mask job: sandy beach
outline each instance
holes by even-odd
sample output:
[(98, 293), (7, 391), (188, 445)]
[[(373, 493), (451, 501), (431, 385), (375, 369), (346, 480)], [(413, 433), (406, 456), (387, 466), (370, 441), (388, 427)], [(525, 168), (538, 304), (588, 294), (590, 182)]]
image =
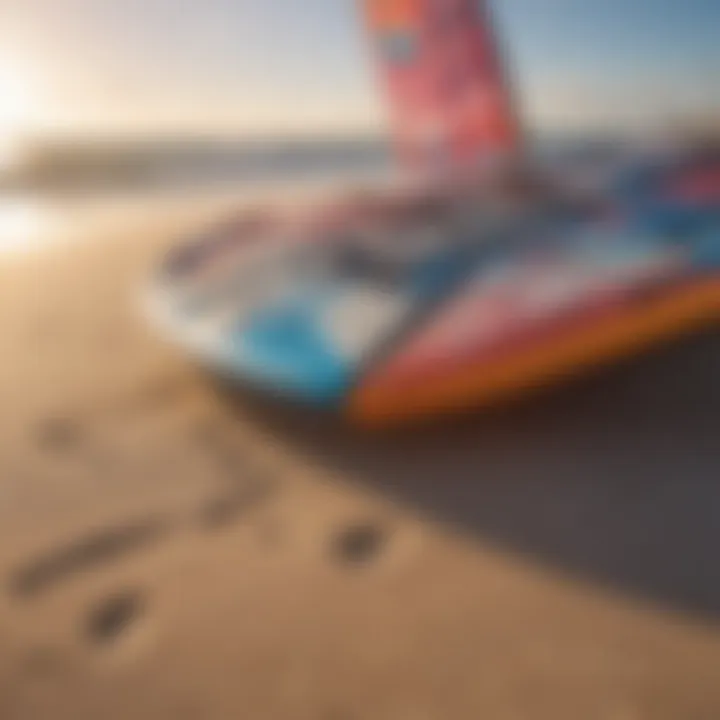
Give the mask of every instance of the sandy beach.
[(720, 715), (720, 444), (718, 440), (720, 334), (710, 331), (657, 354), (514, 407), (411, 432), (374, 437), (222, 392), (144, 326), (134, 300), (151, 265), (175, 238), (219, 215), (229, 199), (120, 209), (69, 220), (53, 242), (26, 252), (7, 252), (0, 260), (0, 711), (1, 720), (230, 720), (716, 720)]

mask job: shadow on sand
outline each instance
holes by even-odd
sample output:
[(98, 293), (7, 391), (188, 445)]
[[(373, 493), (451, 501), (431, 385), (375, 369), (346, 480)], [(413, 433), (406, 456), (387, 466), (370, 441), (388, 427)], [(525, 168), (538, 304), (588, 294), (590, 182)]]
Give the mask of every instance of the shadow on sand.
[(589, 580), (681, 611), (718, 619), (720, 608), (720, 332), (712, 331), (686, 339), (683, 343), (509, 407), (427, 427), (370, 436), (300, 410), (263, 403), (245, 394), (223, 392), (223, 397), (286, 444), (324, 466), (349, 473), (354, 480), (374, 487), (433, 517), (458, 526), (485, 541)]

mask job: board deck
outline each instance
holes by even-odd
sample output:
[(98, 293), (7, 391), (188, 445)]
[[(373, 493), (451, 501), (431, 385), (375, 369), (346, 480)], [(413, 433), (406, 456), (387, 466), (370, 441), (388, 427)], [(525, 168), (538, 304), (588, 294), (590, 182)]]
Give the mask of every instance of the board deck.
[(504, 190), (499, 196), (471, 187), (382, 196), (360, 208), (351, 203), (299, 225), (277, 219), (234, 221), (173, 252), (154, 282), (150, 294), (153, 316), (171, 337), (211, 370), (288, 399), (328, 408), (362, 422), (383, 423), (489, 403), (642, 351), (720, 315), (720, 165), (715, 158), (639, 168), (593, 197), (573, 198)]

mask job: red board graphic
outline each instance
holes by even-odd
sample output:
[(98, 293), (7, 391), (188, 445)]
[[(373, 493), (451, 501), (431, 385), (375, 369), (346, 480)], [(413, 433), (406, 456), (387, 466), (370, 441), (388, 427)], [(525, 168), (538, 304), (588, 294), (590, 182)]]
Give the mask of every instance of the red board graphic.
[(396, 143), (402, 161), (412, 168), (432, 172), (471, 167), (486, 160), (518, 150), (520, 134), (487, 14), (480, 0), (364, 0), (368, 25), (375, 42), (390, 107)]

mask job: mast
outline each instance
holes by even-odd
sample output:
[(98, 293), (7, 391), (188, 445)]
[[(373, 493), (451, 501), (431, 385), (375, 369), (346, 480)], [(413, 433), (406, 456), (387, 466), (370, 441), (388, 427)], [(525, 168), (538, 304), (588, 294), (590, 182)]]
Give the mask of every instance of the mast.
[(521, 148), (521, 132), (485, 0), (361, 0), (364, 6), (365, 21), (374, 43), (389, 111), (396, 150), (402, 165), (417, 173), (436, 175), (472, 170), (487, 163), (517, 155)]

